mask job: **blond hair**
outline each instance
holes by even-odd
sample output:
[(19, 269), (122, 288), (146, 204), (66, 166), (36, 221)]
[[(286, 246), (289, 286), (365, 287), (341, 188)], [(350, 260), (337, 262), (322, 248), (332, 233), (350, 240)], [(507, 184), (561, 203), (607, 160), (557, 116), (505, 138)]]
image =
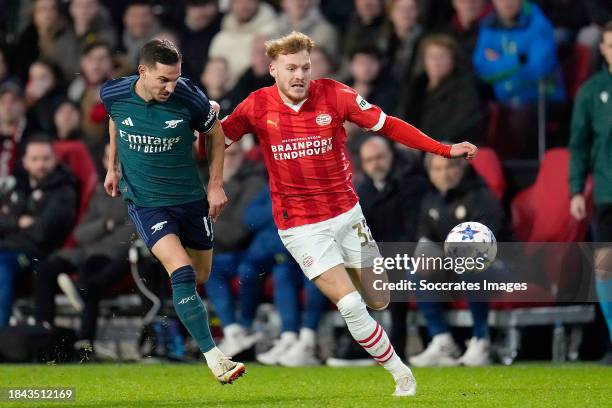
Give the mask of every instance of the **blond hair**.
[(294, 54), (304, 50), (310, 53), (315, 44), (311, 38), (304, 34), (299, 32), (294, 31), (291, 33), (283, 37), (265, 42), (266, 51), (266, 55), (273, 61), (280, 55)]

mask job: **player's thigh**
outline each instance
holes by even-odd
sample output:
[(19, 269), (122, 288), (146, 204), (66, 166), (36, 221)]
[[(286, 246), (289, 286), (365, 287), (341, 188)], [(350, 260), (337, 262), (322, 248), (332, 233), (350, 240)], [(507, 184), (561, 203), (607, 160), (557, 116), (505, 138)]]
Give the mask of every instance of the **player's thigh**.
[(191, 260), (185, 250), (179, 237), (179, 226), (170, 207), (139, 207), (129, 201), (127, 205), (129, 216), (140, 238), (144, 241), (148, 248), (161, 263), (169, 274), (180, 267), (191, 264)]
[(203, 283), (207, 281), (212, 269), (213, 243), (214, 235), (212, 222), (208, 216), (208, 203), (204, 200), (197, 200), (192, 202), (183, 204), (176, 206), (171, 210), (174, 217), (178, 220), (179, 234), (182, 243), (187, 250), (192, 260), (197, 276), (197, 283)]
[(312, 280), (326, 271), (338, 265), (343, 265), (343, 261), (342, 252), (334, 238), (333, 232), (324, 224), (319, 223), (278, 231), (280, 237), (285, 247), (298, 264), (308, 279)]
[(373, 266), (375, 258), (380, 257), (378, 246), (372, 235), (359, 205), (358, 205), (337, 219), (332, 227), (334, 231), (334, 236), (342, 251), (345, 262), (346, 268), (364, 268)]
[(168, 234), (157, 240), (150, 250), (153, 254), (162, 264), (170, 276), (177, 269), (187, 265), (191, 265), (192, 262), (188, 254), (182, 244), (179, 238), (176, 234)]
[(213, 249), (203, 250), (198, 250), (191, 248), (187, 248), (187, 251), (192, 261), (193, 266), (196, 271), (196, 278), (198, 284), (202, 284), (208, 281), (211, 272), (212, 266), (213, 253)]
[(321, 292), (331, 301), (335, 304), (346, 295), (353, 292), (357, 289), (347, 271), (343, 265), (336, 265), (315, 277), (312, 281)]
[(172, 214), (178, 221), (179, 231), (179, 235), (185, 247), (199, 251), (205, 251), (213, 248), (214, 233), (212, 222), (208, 216), (208, 205), (203, 200), (200, 200), (189, 203), (182, 204), (172, 209)]
[(374, 274), (373, 271), (374, 260), (381, 256), (378, 246), (374, 240), (364, 217), (359, 206), (357, 206), (347, 213), (341, 225), (337, 225), (336, 236), (336, 240), (339, 244), (342, 250), (345, 264), (351, 278), (361, 293), (369, 307), (376, 309), (383, 309), (388, 305), (390, 298), (390, 294), (388, 290), (378, 290), (374, 288), (374, 280), (383, 280), (383, 282), (388, 282), (388, 278), (386, 272), (379, 274)]

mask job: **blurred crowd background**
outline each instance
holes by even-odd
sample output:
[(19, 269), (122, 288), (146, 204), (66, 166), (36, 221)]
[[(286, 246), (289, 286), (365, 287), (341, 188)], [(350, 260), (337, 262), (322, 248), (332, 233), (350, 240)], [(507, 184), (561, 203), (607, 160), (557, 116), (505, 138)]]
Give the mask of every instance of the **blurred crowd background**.
[[(586, 197), (585, 217), (573, 217), (569, 210), (569, 141), (573, 104), (580, 85), (606, 63), (598, 50), (606, 22), (612, 20), (612, 2), (605, 0), (270, 0), (133, 0), (0, 0), (0, 327), (27, 321), (53, 327), (56, 295), (60, 288), (82, 319), (74, 341), (86, 352), (95, 339), (101, 299), (136, 291), (127, 256), (134, 236), (122, 202), (106, 197), (101, 186), (105, 173), (105, 150), (108, 139), (108, 118), (99, 95), (100, 86), (111, 78), (135, 74), (140, 46), (154, 37), (174, 41), (183, 55), (182, 73), (220, 104), (223, 118), (252, 91), (271, 84), (264, 42), (295, 30), (309, 34), (317, 44), (311, 55), (313, 78), (331, 77), (354, 87), (366, 100), (420, 128), (434, 139), (449, 142), (470, 141), (482, 148), (479, 160), (470, 165), (438, 158), (423, 159), (419, 154), (346, 124), (356, 187), (374, 238), (381, 242), (414, 241), (424, 237), (440, 242), (456, 223), (471, 219), (489, 225), (501, 241), (582, 241), (591, 239), (592, 183), (577, 184)], [(312, 363), (314, 334), (328, 305), (311, 283), (307, 282), (278, 239), (271, 215), (266, 176), (256, 138), (248, 138), (227, 150), (224, 175), (229, 204), (215, 227), (215, 253), (212, 277), (203, 287), (223, 329), (228, 355), (245, 351), (262, 339), (253, 327), (258, 303), (265, 297), (281, 312), (279, 352), (261, 357), (260, 361), (275, 364), (285, 355), (283, 364)], [(156, 262), (145, 257), (138, 271), (145, 282), (143, 308), (164, 315), (163, 300), (167, 295), (166, 278)], [(403, 350), (407, 334), (405, 306), (392, 305), (395, 349)], [(475, 320), (481, 316), (472, 338), (489, 338), (486, 306), (469, 305)], [(450, 330), (428, 320), (430, 337)], [(202, 173), (206, 177), (206, 159), (197, 156)], [(149, 318), (148, 335), (159, 328)], [(433, 318), (440, 310), (421, 310)], [(20, 312), (15, 299), (26, 299)]]

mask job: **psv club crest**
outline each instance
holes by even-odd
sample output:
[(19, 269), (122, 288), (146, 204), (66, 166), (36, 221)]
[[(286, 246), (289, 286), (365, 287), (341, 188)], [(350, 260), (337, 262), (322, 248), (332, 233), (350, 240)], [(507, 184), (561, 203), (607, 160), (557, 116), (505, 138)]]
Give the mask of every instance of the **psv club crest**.
[(314, 262), (314, 258), (312, 256), (308, 255), (304, 257), (302, 263), (304, 267), (308, 267), (312, 266)]
[(332, 118), (329, 114), (323, 113), (317, 116), (315, 122), (316, 120), (317, 125), (322, 126), (326, 126), (330, 124), (332, 120)]

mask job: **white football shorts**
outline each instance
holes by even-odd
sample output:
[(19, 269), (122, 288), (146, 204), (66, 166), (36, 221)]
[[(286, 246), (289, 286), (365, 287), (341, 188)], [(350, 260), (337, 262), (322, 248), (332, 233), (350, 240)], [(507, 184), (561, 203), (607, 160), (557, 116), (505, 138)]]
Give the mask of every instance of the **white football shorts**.
[(278, 231), (280, 237), (283, 243), (299, 265), (308, 279), (312, 280), (333, 267), (342, 264), (348, 268), (364, 268), (373, 266), (374, 258), (380, 257), (379, 249), (371, 234), (358, 202), (351, 210), (330, 219), (323, 221)]

